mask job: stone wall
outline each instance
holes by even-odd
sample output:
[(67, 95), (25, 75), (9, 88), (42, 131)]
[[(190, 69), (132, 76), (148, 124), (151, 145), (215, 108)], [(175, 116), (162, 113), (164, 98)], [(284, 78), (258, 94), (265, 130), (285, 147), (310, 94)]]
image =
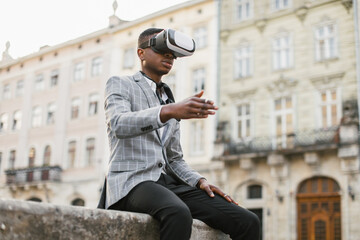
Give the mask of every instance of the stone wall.
[[(159, 229), (158, 222), (148, 215), (135, 213), (106, 210), (93, 209), (82, 207), (53, 205), (51, 204), (5, 199), (0, 198), (0, 239), (4, 240), (31, 239), (43, 240), (54, 239), (81, 239), (93, 240), (119, 239), (134, 240), (147, 239), (145, 240), (159, 239)], [(229, 239), (228, 236), (219, 231), (212, 229), (200, 221), (194, 220), (191, 240), (214, 240)]]

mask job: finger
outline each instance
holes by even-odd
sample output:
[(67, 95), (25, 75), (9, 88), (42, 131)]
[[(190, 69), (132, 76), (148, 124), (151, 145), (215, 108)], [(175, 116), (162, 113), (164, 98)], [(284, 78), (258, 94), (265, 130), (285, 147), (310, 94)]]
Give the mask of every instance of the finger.
[(213, 192), (210, 188), (209, 186), (206, 186), (204, 189), (207, 194), (211, 197), (214, 197), (215, 196)]
[(202, 94), (203, 96), (204, 90), (201, 90), (201, 91), (195, 94), (194, 96), (198, 98), (201, 98)]

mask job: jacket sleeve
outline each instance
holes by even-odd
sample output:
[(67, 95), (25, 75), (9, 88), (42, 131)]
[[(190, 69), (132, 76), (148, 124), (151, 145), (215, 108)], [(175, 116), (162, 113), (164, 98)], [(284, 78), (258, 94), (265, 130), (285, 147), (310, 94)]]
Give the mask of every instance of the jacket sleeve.
[(133, 81), (129, 78), (123, 77), (112, 77), (106, 82), (104, 107), (105, 111), (106, 123), (110, 131), (113, 131), (116, 137), (121, 139), (135, 137), (149, 132), (164, 126), (158, 121), (158, 117), (161, 106), (157, 106), (152, 108), (147, 108), (148, 106), (141, 108), (143, 103), (140, 98), (144, 98), (143, 93)]

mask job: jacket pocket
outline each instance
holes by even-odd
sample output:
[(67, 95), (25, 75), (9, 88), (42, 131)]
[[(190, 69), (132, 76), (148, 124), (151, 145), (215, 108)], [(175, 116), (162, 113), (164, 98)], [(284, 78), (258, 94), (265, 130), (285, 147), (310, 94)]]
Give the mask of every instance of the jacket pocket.
[(109, 170), (109, 171), (114, 172), (123, 172), (139, 170), (144, 169), (146, 165), (145, 162), (135, 162), (133, 161), (125, 162), (121, 161), (123, 162), (114, 162), (110, 163)]

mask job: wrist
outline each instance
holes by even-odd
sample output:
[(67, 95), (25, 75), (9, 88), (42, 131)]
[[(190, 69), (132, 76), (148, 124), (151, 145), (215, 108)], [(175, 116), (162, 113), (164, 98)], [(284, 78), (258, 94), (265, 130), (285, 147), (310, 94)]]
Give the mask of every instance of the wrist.
[(172, 105), (174, 104), (166, 104), (168, 105), (163, 105), (163, 106), (160, 112), (160, 121), (163, 123), (167, 122), (169, 120), (174, 117), (173, 114), (172, 107), (173, 109)]
[(200, 178), (196, 185), (197, 188), (200, 188), (201, 184), (207, 180), (204, 178)]

